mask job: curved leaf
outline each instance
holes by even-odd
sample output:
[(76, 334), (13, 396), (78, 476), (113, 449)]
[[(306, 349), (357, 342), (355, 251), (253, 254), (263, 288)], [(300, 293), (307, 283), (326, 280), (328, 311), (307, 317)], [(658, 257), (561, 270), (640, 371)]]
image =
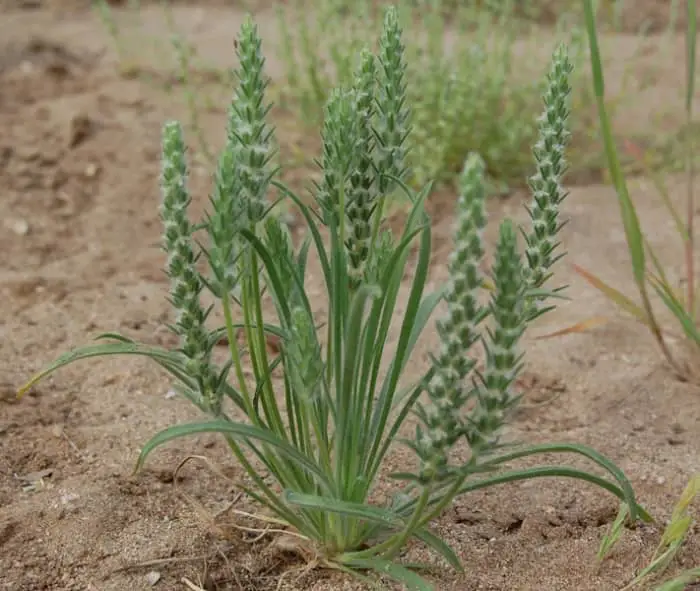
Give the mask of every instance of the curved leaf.
[[(548, 453), (572, 453), (584, 456), (608, 472), (619, 484), (623, 499), (630, 507), (631, 517), (634, 521), (639, 518), (648, 522), (653, 521), (647, 512), (638, 505), (632, 486), (620, 468), (604, 456), (590, 447), (578, 444), (557, 443), (553, 444), (547, 444), (533, 445), (517, 450), (481, 464), (480, 467), (487, 467), (500, 465), (520, 458)], [(598, 478), (590, 474), (591, 478)], [(596, 479), (590, 481), (598, 483)]]
[(350, 559), (345, 564), (350, 567), (354, 568), (372, 570), (379, 574), (388, 576), (396, 581), (401, 583), (411, 590), (418, 591), (434, 591), (434, 587), (417, 574), (405, 567), (399, 564), (377, 558), (369, 559)]
[[(59, 369), (75, 362), (89, 358), (113, 355), (135, 355), (149, 357), (167, 369), (176, 369), (182, 366), (180, 353), (137, 343), (121, 337), (119, 342), (84, 346), (72, 350), (62, 355), (37, 374), (18, 391), (19, 398), (34, 385)], [(183, 368), (178, 377), (189, 385), (194, 384), (186, 375)]]
[(156, 448), (175, 439), (202, 433), (219, 433), (246, 440), (251, 439), (270, 445), (278, 450), (286, 457), (288, 461), (305, 469), (315, 476), (320, 484), (323, 484), (331, 492), (334, 488), (326, 476), (317, 465), (292, 446), (268, 430), (259, 428), (255, 426), (231, 421), (210, 421), (199, 423), (191, 423), (169, 427), (161, 431), (151, 438), (144, 446), (139, 456), (135, 470), (141, 469), (148, 455)]
[(354, 503), (333, 498), (329, 498), (316, 495), (300, 493), (292, 491), (285, 491), (284, 498), (288, 503), (310, 509), (315, 509), (361, 519), (371, 523), (375, 523), (394, 528), (402, 528), (405, 524), (399, 515), (388, 509), (358, 503)]
[(458, 557), (452, 548), (443, 540), (425, 528), (420, 528), (414, 532), (414, 536), (421, 540), (439, 554), (458, 572), (464, 572), (464, 569)]

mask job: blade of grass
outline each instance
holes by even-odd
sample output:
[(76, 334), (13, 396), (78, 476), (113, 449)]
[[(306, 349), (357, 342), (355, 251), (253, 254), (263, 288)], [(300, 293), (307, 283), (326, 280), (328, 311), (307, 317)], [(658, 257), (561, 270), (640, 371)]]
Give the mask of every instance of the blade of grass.
[(575, 264), (572, 264), (573, 270), (590, 284), (601, 292), (618, 306), (628, 312), (637, 320), (650, 328), (652, 326), (644, 309), (639, 306), (621, 292), (603, 281), (595, 275)]
[(643, 237), (637, 213), (629, 194), (614, 142), (610, 123), (605, 103), (604, 78), (597, 34), (594, 9), (592, 0), (583, 0), (584, 4), (586, 27), (589, 39), (591, 59), (591, 68), (602, 135), (610, 173), (617, 195), (628, 247), (632, 261), (633, 274), (642, 300), (642, 305), (651, 331), (668, 362), (679, 375), (684, 375), (668, 348), (652, 309), (646, 282), (646, 264)]
[(563, 336), (570, 334), (575, 334), (587, 332), (593, 328), (607, 324), (609, 320), (602, 317), (594, 317), (589, 319), (578, 322), (568, 327), (546, 334), (534, 337), (535, 340), (543, 340)]
[(686, 60), (686, 94), (685, 98), (686, 130), (687, 203), (687, 236), (685, 246), (687, 285), (687, 308), (692, 316), (692, 321), (696, 320), (695, 315), (694, 222), (695, 209), (694, 202), (694, 165), (693, 161), (694, 151), (693, 135), (691, 129), (693, 110), (692, 112), (695, 81), (695, 73), (697, 29), (696, 0), (687, 0), (687, 6), (686, 49), (687, 53)]

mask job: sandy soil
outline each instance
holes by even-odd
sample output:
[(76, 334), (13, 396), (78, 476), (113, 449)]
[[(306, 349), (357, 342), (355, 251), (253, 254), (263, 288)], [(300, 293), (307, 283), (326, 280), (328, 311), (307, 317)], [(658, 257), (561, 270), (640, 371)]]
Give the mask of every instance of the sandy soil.
[[(169, 396), (169, 382), (153, 365), (134, 359), (114, 359), (72, 366), (36, 388), (19, 403), (13, 396), (18, 385), (57, 355), (103, 331), (120, 331), (146, 342), (171, 344), (162, 253), (159, 249), (158, 188), (160, 126), (165, 118), (185, 116), (181, 101), (156, 86), (116, 75), (115, 57), (98, 21), (76, 6), (24, 2), (32, 10), (5, 11), (0, 20), (0, 253), (0, 588), (16, 591), (53, 590), (134, 591), (153, 588), (186, 589), (182, 576), (208, 589), (274, 590), (284, 572), (282, 589), (355, 589), (357, 584), (337, 575), (305, 571), (280, 544), (235, 530), (227, 517), (207, 524), (180, 493), (197, 500), (213, 515), (234, 497), (231, 483), (196, 464), (188, 464), (174, 488), (172, 471), (187, 454), (206, 455), (234, 479), (240, 472), (215, 437), (181, 441), (157, 452), (138, 476), (130, 475), (140, 447), (159, 428), (198, 416), (185, 401)], [(459, 591), (618, 590), (654, 551), (660, 529), (689, 477), (700, 470), (700, 387), (675, 381), (646, 332), (629, 319), (617, 317), (607, 302), (563, 265), (560, 278), (570, 283), (572, 300), (531, 331), (532, 337), (599, 314), (612, 318), (608, 325), (586, 334), (528, 342), (528, 369), (522, 383), (526, 401), (513, 427), (514, 436), (534, 441), (570, 441), (591, 444), (620, 464), (659, 523), (627, 532), (621, 546), (598, 570), (594, 561), (598, 541), (618, 509), (614, 499), (588, 486), (550, 480), (502, 487), (460, 499), (436, 526), (458, 552), (468, 572), (458, 577), (448, 570), (435, 579), (438, 589)], [(573, 187), (565, 212), (571, 221), (564, 234), (570, 261), (593, 269), (633, 293), (622, 229), (613, 192), (606, 186)], [(225, 66), (241, 15), (202, 8), (199, 22), (187, 11), (178, 15)], [(640, 179), (631, 186), (644, 223), (653, 228), (650, 238), (667, 261), (680, 261), (672, 227), (650, 184)], [(453, 195), (439, 193), (430, 206), (436, 223), (432, 282), (445, 280)], [(656, 89), (635, 102), (635, 112), (651, 114), (682, 81), (681, 40), (673, 46)], [(493, 221), (506, 214), (522, 217), (521, 198), (490, 204)], [(202, 168), (195, 168), (192, 181), (197, 210), (205, 204), (207, 181)], [(221, 140), (222, 113), (207, 113), (202, 122), (214, 145)], [(693, 539), (681, 555), (682, 566), (698, 566), (700, 543)], [(306, 140), (293, 124), (281, 118), (282, 142)], [(430, 330), (415, 358), (423, 365), (437, 338)], [(274, 37), (274, 21), (265, 13), (257, 17), (265, 40)], [(393, 467), (412, 461), (401, 449), (392, 458)], [(628, 53), (629, 37), (619, 37), (621, 55)], [(269, 54), (270, 74), (279, 77), (280, 69)], [(419, 558), (423, 550), (410, 548), (409, 558)], [(680, 180), (669, 180), (681, 195)]]

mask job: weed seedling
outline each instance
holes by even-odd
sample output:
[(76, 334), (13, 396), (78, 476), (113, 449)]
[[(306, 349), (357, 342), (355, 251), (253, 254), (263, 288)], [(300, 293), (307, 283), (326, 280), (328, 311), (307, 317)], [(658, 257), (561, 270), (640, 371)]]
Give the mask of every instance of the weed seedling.
[[(670, 566), (685, 542), (694, 523), (689, 511), (690, 506), (695, 500), (700, 490), (700, 474), (692, 477), (675, 506), (668, 524), (663, 533), (659, 544), (654, 554), (647, 565), (639, 571), (635, 578), (620, 591), (629, 591), (649, 582), (653, 579), (659, 579)], [(623, 503), (617, 518), (603, 539), (598, 554), (599, 560), (603, 560), (610, 553), (621, 537), (624, 524), (629, 517), (628, 508)], [(655, 591), (685, 591), (689, 585), (700, 580), (700, 568), (694, 568), (682, 572), (655, 587)]]

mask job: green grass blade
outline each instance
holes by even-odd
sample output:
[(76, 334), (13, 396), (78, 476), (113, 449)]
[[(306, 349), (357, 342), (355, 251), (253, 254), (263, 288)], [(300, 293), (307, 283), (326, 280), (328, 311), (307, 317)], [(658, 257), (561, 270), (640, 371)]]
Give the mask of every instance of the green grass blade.
[[(459, 495), (493, 486), (518, 481), (539, 478), (571, 478), (585, 481), (596, 485), (610, 492), (623, 502), (628, 501), (624, 490), (607, 479), (585, 471), (565, 466), (541, 466), (527, 469), (509, 471), (487, 478), (466, 484), (459, 489)], [(651, 517), (642, 508), (637, 508), (644, 521), (652, 521)]]
[(587, 458), (609, 473), (618, 483), (625, 501), (629, 505), (633, 521), (639, 518), (645, 521), (652, 519), (637, 502), (632, 486), (620, 468), (597, 451), (585, 445), (564, 443), (545, 444), (533, 445), (505, 454), (481, 464), (480, 466), (485, 467), (500, 465), (518, 459), (530, 456), (551, 453), (573, 453)]
[(667, 581), (655, 588), (655, 591), (685, 591), (691, 589), (690, 585), (697, 584), (700, 580), (700, 567), (682, 572), (671, 580)]
[(365, 392), (355, 391), (361, 358), (360, 352), (363, 318), (367, 302), (371, 298), (379, 299), (382, 295), (380, 289), (375, 286), (362, 285), (353, 296), (345, 336), (344, 348), (345, 354), (342, 381), (342, 395), (338, 409), (338, 418), (336, 435), (340, 444), (340, 454), (336, 459), (338, 468), (342, 473), (337, 480), (343, 491), (353, 487), (358, 478), (365, 473), (358, 468), (362, 462), (363, 438), (366, 428), (362, 420)]
[(673, 314), (678, 321), (687, 337), (692, 340), (695, 344), (700, 345), (700, 332), (696, 325), (693, 317), (678, 298), (669, 285), (656, 278), (652, 278), (650, 282), (653, 287), (666, 306)]
[(629, 516), (629, 507), (624, 503), (622, 503), (619, 510), (616, 518), (609, 528), (607, 533), (603, 536), (597, 555), (597, 560), (602, 561), (607, 557), (619, 540), (621, 536), (623, 527)]
[[(262, 241), (256, 235), (246, 228), (241, 228), (239, 231), (240, 235), (248, 241), (262, 260), (269, 278), (269, 282), (276, 295), (281, 308), (284, 322), (289, 326), (291, 323), (291, 315), (288, 304), (285, 297), (286, 292), (279, 277), (273, 256)], [(253, 328), (252, 324), (249, 328)]]
[(284, 498), (287, 503), (305, 508), (314, 509), (356, 518), (383, 525), (393, 529), (404, 527), (404, 520), (398, 515), (390, 510), (359, 503), (354, 503), (334, 498), (329, 498), (320, 496), (289, 491), (285, 491)]
[(589, 39), (593, 80), (601, 128), (609, 170), (618, 198), (628, 246), (632, 259), (632, 263), (635, 280), (640, 287), (644, 284), (645, 258), (641, 229), (636, 211), (629, 195), (614, 142), (610, 123), (605, 104), (604, 78), (597, 34), (594, 10), (592, 0), (584, 0), (586, 26)]
[(673, 219), (677, 231), (683, 240), (687, 240), (687, 233), (684, 222), (672, 201), (667, 186), (657, 168), (650, 163), (649, 159), (641, 149), (635, 144), (629, 140), (624, 140), (624, 150), (630, 157), (637, 161), (642, 169), (645, 176), (651, 180), (661, 198), (664, 205)]
[(589, 39), (591, 59), (591, 67), (601, 129), (610, 173), (618, 199), (629, 252), (631, 257), (634, 278), (641, 297), (642, 303), (650, 329), (665, 357), (679, 375), (683, 373), (676, 363), (667, 346), (663, 335), (654, 315), (646, 284), (646, 267), (644, 242), (640, 224), (635, 207), (630, 197), (613, 138), (611, 127), (605, 104), (604, 80), (592, 0), (583, 0), (587, 33)]
[(686, 129), (687, 137), (685, 138), (687, 182), (687, 235), (685, 243), (686, 274), (688, 279), (687, 288), (687, 309), (695, 322), (696, 316), (695, 290), (696, 286), (695, 259), (695, 239), (694, 220), (695, 212), (694, 177), (694, 162), (695, 144), (692, 131), (693, 117), (693, 102), (695, 83), (696, 51), (697, 37), (697, 12), (695, 0), (687, 0), (687, 24), (685, 37), (687, 54), (686, 59), (686, 95), (685, 99)]
[(419, 383), (408, 397), (404, 399), (401, 409), (394, 420), (383, 441), (381, 449), (377, 452), (375, 463), (372, 469), (374, 475), (379, 469), (380, 465), (380, 460), (384, 458), (389, 448), (394, 442), (399, 431), (409, 413), (412, 411), (418, 399), (424, 390), (424, 384), (428, 382), (432, 376), (434, 371), (432, 367), (426, 375), (424, 380)]
[(332, 280), (330, 263), (325, 245), (317, 224), (309, 207), (293, 192), (280, 182), (274, 180), (270, 183), (277, 188), (285, 195), (292, 200), (299, 209), (307, 224), (307, 227), (311, 234), (320, 262), (326, 284), (330, 290)]
[(431, 241), (431, 230), (429, 224), (422, 229), (418, 260), (415, 271), (397, 346), (394, 358), (381, 390), (380, 401), (377, 408), (379, 412), (375, 413), (370, 429), (372, 445), (366, 465), (372, 477), (377, 471), (382, 458), (377, 452), (384, 449), (382, 445), (383, 436), (390, 411), (393, 407), (394, 396), (402, 372), (410, 354), (409, 345), (415, 344), (416, 337), (413, 330), (416, 325), (416, 318), (422, 302), (422, 295), (427, 279), (430, 263)]
[(418, 339), (421, 335), (424, 329), (436, 308), (442, 300), (444, 295), (444, 286), (437, 291), (430, 294), (424, 298), (417, 310), (413, 323), (412, 331), (407, 343), (405, 355), (408, 361), (412, 352)]
[(425, 528), (420, 528), (414, 532), (414, 536), (423, 542), (444, 558), (457, 572), (464, 572), (463, 566), (454, 550), (445, 542), (442, 539)]
[(645, 245), (650, 257), (653, 266), (656, 271), (658, 277), (658, 281), (666, 285), (670, 290), (670, 283), (666, 274), (665, 270), (662, 265), (660, 260), (657, 256), (652, 246), (645, 239)]
[(357, 559), (351, 560), (346, 564), (354, 568), (372, 570), (381, 575), (385, 575), (404, 585), (408, 589), (412, 591), (435, 591), (434, 587), (417, 574), (405, 567), (396, 563), (376, 558), (369, 559)]
[(685, 107), (687, 113), (692, 114), (693, 101), (695, 84), (696, 58), (697, 30), (697, 12), (695, 0), (687, 0), (687, 13), (686, 46), (687, 53), (686, 62), (686, 86)]
[(334, 487), (323, 472), (317, 465), (288, 443), (269, 430), (231, 421), (209, 421), (198, 423), (191, 423), (173, 426), (159, 432), (144, 445), (137, 461), (135, 471), (140, 470), (148, 456), (158, 447), (176, 439), (202, 433), (218, 433), (245, 440), (250, 439), (259, 441), (275, 448), (288, 459), (288, 461), (306, 470), (316, 478), (318, 483), (323, 485), (328, 491), (333, 491)]
[[(182, 366), (181, 358), (177, 353), (155, 347), (140, 344), (121, 337), (120, 342), (83, 346), (72, 350), (60, 356), (53, 362), (30, 379), (18, 392), (19, 398), (38, 382), (58, 370), (70, 364), (89, 358), (116, 355), (136, 355), (150, 358), (167, 368), (171, 367), (175, 370)], [(181, 380), (190, 387), (194, 387), (194, 383), (191, 379), (187, 378), (184, 369), (177, 373)]]
[(621, 292), (608, 284), (595, 275), (575, 264), (572, 266), (574, 271), (584, 279), (591, 285), (603, 293), (606, 297), (612, 301), (619, 307), (631, 314), (635, 319), (647, 326), (651, 328), (651, 324), (644, 309), (636, 304)]

